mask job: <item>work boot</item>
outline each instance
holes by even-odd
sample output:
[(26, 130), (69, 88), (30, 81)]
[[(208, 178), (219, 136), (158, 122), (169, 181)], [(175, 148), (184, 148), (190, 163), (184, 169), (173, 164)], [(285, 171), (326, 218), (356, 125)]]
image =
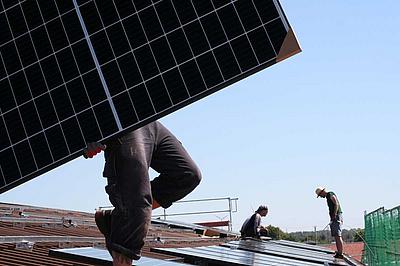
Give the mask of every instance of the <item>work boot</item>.
[(96, 211), (95, 216), (95, 221), (97, 226), (99, 230), (105, 237), (107, 243), (107, 240), (111, 232), (111, 216), (112, 210), (108, 209), (109, 210), (100, 210)]
[(341, 254), (336, 252), (336, 255), (335, 253), (334, 258), (340, 259), (344, 259), (344, 256)]

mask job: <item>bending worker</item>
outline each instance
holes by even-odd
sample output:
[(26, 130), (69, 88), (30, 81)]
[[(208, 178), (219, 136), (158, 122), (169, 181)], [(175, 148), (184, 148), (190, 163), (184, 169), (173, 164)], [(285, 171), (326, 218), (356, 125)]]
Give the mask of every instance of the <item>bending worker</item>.
[(318, 187), (315, 192), (318, 197), (326, 198), (329, 210), (330, 220), (330, 224), (331, 234), (335, 239), (337, 251), (334, 257), (337, 258), (343, 259), (343, 249), (342, 230), (343, 220), (341, 207), (338, 199), (334, 192), (326, 192), (324, 187)]

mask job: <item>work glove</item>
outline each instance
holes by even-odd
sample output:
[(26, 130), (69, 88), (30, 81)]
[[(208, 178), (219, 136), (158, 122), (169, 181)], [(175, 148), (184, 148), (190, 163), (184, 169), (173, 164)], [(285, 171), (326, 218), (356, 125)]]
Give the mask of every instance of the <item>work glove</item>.
[(100, 153), (106, 149), (106, 145), (104, 145), (98, 142), (90, 142), (92, 143), (88, 143), (86, 148), (83, 149), (83, 156), (85, 159), (92, 158), (99, 153)]

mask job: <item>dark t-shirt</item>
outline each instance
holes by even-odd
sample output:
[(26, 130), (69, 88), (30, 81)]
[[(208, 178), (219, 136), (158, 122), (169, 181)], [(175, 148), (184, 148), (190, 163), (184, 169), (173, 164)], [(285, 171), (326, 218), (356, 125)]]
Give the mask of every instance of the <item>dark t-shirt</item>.
[(339, 205), (338, 210), (338, 214), (341, 214), (342, 212), (340, 204), (338, 199), (334, 192), (328, 192), (326, 196), (328, 206), (329, 210), (329, 215), (334, 214), (335, 209), (335, 205), (331, 198), (332, 195), (334, 195), (336, 196), (337, 204)]
[(261, 220), (261, 216), (256, 212), (251, 217), (246, 220), (242, 226), (241, 230), (240, 230), (242, 237), (259, 237), (260, 234), (259, 233), (257, 229), (260, 225)]

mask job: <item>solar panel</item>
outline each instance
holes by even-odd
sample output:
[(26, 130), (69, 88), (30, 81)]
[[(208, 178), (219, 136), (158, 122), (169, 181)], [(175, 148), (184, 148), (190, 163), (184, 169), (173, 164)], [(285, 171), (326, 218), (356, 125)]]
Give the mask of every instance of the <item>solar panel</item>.
[(300, 248), (284, 246), (268, 241), (242, 240), (238, 241), (233, 241), (220, 245), (225, 247), (243, 250), (259, 253), (271, 255), (279, 257), (290, 258), (298, 260), (318, 263), (322, 264), (325, 263), (329, 263), (329, 265), (347, 265), (342, 262), (335, 259), (332, 254), (328, 254), (324, 252), (307, 250), (303, 248)]
[(115, 1), (85, 0), (59, 1), (1, 0), (0, 6), (0, 193), (5, 191), (79, 156), (88, 142), (104, 141), (124, 132), (144, 125), (198, 100), (296, 53), (300, 52), (300, 48), (278, 0), (198, 0), (185, 1), (177, 0), (121, 0)]
[(318, 251), (329, 254), (334, 254), (335, 252), (329, 249), (314, 245), (311, 245), (303, 243), (290, 241), (284, 240), (272, 240), (274, 241), (269, 241), (272, 243), (290, 247), (296, 247), (294, 248), (309, 250)]
[[(81, 248), (55, 249), (49, 251), (49, 255), (55, 257), (63, 259), (71, 260), (82, 263), (89, 263), (97, 265), (112, 265), (112, 258), (107, 250), (89, 247), (85, 247)], [(142, 257), (140, 260), (132, 262), (132, 265), (143, 266), (181, 266), (185, 264), (175, 262), (156, 259), (146, 257)]]
[(151, 251), (184, 258), (184, 261), (188, 263), (201, 262), (206, 265), (257, 265), (290, 266), (311, 266), (322, 265), (324, 264), (310, 262), (287, 258), (277, 257), (275, 256), (257, 253), (244, 250), (235, 249), (231, 249), (219, 246), (205, 246), (207, 247), (183, 248), (152, 248)]

